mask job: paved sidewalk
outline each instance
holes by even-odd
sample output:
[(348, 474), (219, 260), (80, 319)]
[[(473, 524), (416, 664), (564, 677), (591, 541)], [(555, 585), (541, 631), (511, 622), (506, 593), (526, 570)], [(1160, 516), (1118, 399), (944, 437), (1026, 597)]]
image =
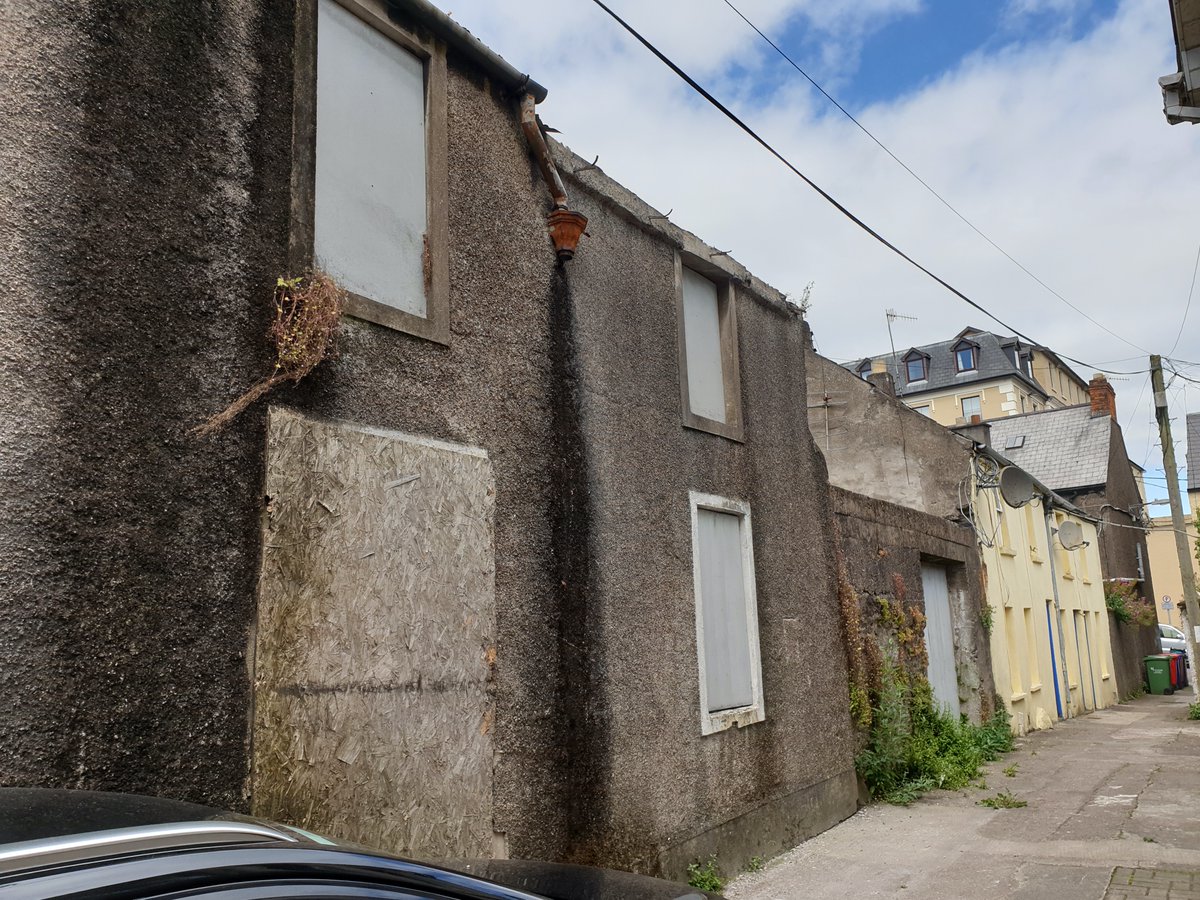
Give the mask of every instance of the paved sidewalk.
[[(1076, 719), (1020, 740), (1018, 749), (987, 767), (985, 789), (932, 793), (908, 808), (874, 805), (769, 863), (762, 872), (741, 876), (727, 887), (726, 895), (737, 900), (792, 900), (828, 898), (901, 897), (910, 900), (1011, 898), (1200, 900), (1200, 723), (1185, 719), (1191, 690), (1169, 697), (1150, 696)], [(978, 806), (978, 800), (1004, 790), (1029, 803), (1026, 808), (994, 810)], [(1016, 764), (1015, 777), (1007, 777), (1002, 770)]]

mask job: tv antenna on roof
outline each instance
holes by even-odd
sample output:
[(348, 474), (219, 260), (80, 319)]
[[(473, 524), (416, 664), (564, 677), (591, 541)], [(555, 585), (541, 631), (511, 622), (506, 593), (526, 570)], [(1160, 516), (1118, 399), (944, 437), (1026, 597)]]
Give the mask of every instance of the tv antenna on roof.
[(899, 314), (893, 309), (890, 308), (885, 310), (891, 355), (892, 361), (895, 361), (896, 354), (892, 329), (892, 321), (898, 320), (917, 321), (917, 317)]

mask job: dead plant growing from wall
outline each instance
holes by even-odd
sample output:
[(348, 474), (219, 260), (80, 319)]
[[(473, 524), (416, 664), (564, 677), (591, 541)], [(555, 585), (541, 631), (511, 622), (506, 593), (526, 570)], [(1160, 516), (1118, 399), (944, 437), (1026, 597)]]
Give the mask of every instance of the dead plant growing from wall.
[(345, 307), (346, 292), (329, 276), (319, 271), (309, 275), (287, 279), (279, 278), (273, 293), (274, 317), (267, 335), (275, 349), (276, 358), (272, 374), (251, 387), (224, 409), (193, 429), (193, 433), (205, 436), (219, 431), (254, 403), (280, 384), (298, 382), (324, 360), (335, 356), (338, 326)]
[(842, 636), (847, 655), (849, 682), (850, 708), (852, 719), (856, 727), (862, 730), (869, 729), (872, 721), (871, 680), (868, 666), (870, 637), (863, 630), (859, 596), (850, 582), (844, 557), (842, 553), (840, 530), (835, 520), (834, 524), (836, 577)]

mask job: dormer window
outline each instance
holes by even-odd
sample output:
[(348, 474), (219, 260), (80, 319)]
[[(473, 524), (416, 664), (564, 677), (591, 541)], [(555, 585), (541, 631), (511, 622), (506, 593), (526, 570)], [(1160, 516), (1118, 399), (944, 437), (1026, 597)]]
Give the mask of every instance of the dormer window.
[(928, 357), (918, 351), (914, 350), (904, 357), (907, 379), (909, 383), (926, 380), (928, 374)]
[(860, 378), (866, 380), (872, 371), (872, 364), (869, 360), (862, 363), (858, 369), (857, 372)]
[(964, 339), (954, 346), (954, 353), (956, 372), (962, 373), (977, 370), (978, 345)]

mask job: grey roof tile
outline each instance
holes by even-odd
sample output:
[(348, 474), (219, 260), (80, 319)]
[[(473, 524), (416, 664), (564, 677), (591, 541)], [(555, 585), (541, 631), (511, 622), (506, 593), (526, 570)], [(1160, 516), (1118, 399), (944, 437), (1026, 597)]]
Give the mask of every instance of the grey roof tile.
[[(1107, 415), (1092, 416), (1089, 404), (990, 420), (992, 443), (996, 450), (1054, 490), (1065, 491), (1107, 483), (1112, 421)], [(1018, 443), (1022, 446), (1007, 446)]]
[(1187, 491), (1200, 490), (1200, 413), (1192, 413), (1187, 415), (1186, 424), (1186, 443)]
[[(857, 373), (863, 364), (873, 359), (883, 359), (894, 378), (899, 396), (912, 397), (925, 392), (939, 390), (952, 386), (967, 385), (1000, 377), (1014, 377), (1044, 396), (1046, 392), (1030, 375), (1026, 375), (1007, 355), (1004, 348), (1018, 345), (1017, 338), (999, 336), (985, 331), (975, 331), (967, 336), (979, 346), (975, 370), (967, 373), (957, 373), (953, 348), (961, 341), (959, 335), (948, 341), (897, 350), (895, 354), (889, 353), (845, 364), (845, 368)], [(914, 349), (929, 356), (927, 379), (922, 382), (908, 383), (903, 358)], [(1030, 345), (1021, 342), (1021, 349), (1030, 350)]]

